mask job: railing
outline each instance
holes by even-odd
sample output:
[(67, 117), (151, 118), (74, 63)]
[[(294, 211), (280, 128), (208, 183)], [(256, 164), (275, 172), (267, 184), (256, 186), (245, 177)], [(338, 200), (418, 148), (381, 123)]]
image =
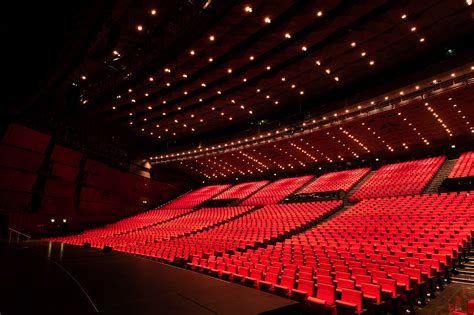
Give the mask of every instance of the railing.
[(26, 240), (30, 240), (31, 238), (31, 236), (29, 236), (23, 233), (11, 228), (9, 228), (9, 243), (13, 243), (11, 242), (14, 241), (17, 243), (19, 243), (22, 239), (23, 238)]

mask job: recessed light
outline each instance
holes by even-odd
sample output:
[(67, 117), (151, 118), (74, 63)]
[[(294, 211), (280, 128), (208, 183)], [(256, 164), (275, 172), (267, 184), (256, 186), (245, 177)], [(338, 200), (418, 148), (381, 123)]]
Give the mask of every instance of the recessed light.
[(190, 53), (190, 55), (195, 55), (195, 51), (193, 50), (191, 50)]
[(82, 75), (81, 78), (82, 80), (86, 80), (88, 78), (86, 76)]
[(215, 39), (215, 38), (212, 34), (209, 38), (210, 41), (214, 41)]
[(369, 65), (372, 65), (370, 66), (374, 65), (375, 61), (373, 60), (372, 59), (369, 63)]
[(324, 14), (323, 13), (322, 11), (318, 11), (317, 14), (318, 17), (320, 17)]
[(414, 26), (411, 28), (412, 33), (413, 32), (415, 32), (417, 28)]
[(420, 42), (424, 42), (425, 40), (425, 38), (420, 38), (419, 40)]
[(271, 23), (271, 19), (269, 17), (265, 17), (264, 22), (268, 24)]
[(250, 13), (253, 11), (252, 8), (253, 7), (248, 6), (247, 5), (244, 9), (245, 12)]
[(401, 17), (401, 19), (406, 19), (407, 15), (405, 14), (404, 13)]
[(138, 31), (142, 31), (143, 30), (143, 26), (142, 25), (138, 25), (137, 28)]
[(157, 11), (154, 9), (152, 9), (150, 13), (152, 14), (150, 15), (156, 15)]
[(356, 46), (356, 42), (352, 42), (351, 45), (351, 47), (355, 47)]
[(291, 35), (288, 33), (286, 33), (285, 36), (285, 38), (289, 38), (287, 39), (291, 38)]

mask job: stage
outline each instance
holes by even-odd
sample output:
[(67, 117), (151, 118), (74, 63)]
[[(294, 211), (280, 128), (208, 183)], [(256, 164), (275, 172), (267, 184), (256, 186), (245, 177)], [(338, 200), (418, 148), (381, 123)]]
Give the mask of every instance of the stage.
[(19, 314), (146, 314), (289, 314), (298, 313), (299, 305), (294, 301), (176, 267), (137, 257), (114, 252), (104, 253), (96, 248), (85, 249), (77, 246), (39, 241), (24, 241), (20, 245), (9, 247), (5, 242), (1, 243), (0, 282), (2, 289), (0, 296), (0, 315)]

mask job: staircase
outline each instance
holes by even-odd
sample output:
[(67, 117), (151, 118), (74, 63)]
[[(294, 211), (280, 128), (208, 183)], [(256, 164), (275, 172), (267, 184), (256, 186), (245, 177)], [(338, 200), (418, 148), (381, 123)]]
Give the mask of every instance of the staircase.
[(436, 193), (438, 193), (441, 185), (446, 178), (447, 178), (457, 161), (458, 160), (446, 160), (445, 162), (440, 168), (436, 174), (429, 183), (426, 187), (424, 191), (425, 194)]
[(344, 203), (344, 204), (348, 204), (348, 200), (350, 196), (354, 193), (370, 178), (371, 178), (376, 171), (377, 170), (372, 170), (364, 177), (349, 191), (345, 194)]
[(463, 263), (463, 268), (458, 268), (457, 270), (457, 274), (453, 275), (452, 274), (451, 280), (454, 282), (469, 284), (473, 286), (474, 286), (474, 255), (469, 255), (468, 257), (468, 261)]

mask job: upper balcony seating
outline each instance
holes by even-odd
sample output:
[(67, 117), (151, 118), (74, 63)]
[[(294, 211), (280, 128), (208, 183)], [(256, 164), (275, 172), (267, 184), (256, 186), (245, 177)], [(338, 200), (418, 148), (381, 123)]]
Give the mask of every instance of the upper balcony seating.
[(370, 168), (359, 168), (361, 169), (348, 170), (337, 172), (333, 172), (324, 174), (312, 182), (302, 190), (298, 193), (304, 193), (325, 192), (341, 190), (348, 191), (354, 187), (370, 170)]
[(309, 181), (314, 176), (306, 176), (287, 178), (281, 179), (271, 183), (263, 188), (247, 199), (242, 202), (242, 205), (252, 205), (257, 206), (264, 205), (277, 204), (287, 196), (289, 195)]
[(349, 199), (351, 201), (359, 201), (364, 199), (388, 196), (399, 196), (420, 194), (433, 177), (444, 162), (446, 158), (444, 157), (438, 157), (393, 164), (386, 165), (382, 167), (371, 176)]
[(162, 209), (169, 209), (188, 208), (192, 208), (196, 206), (218, 194), (225, 190), (231, 186), (230, 184), (225, 184), (223, 185), (215, 185), (207, 186), (197, 189), (186, 194), (173, 200), (169, 203), (160, 208)]
[(474, 152), (467, 152), (463, 154), (462, 154), (458, 160), (457, 161), (448, 177), (449, 178), (454, 178), (467, 177), (474, 176)]
[(257, 190), (266, 185), (269, 181), (267, 180), (263, 180), (265, 181), (249, 182), (238, 184), (228, 189), (222, 193), (217, 196), (213, 198), (213, 200), (234, 199), (244, 199)]

